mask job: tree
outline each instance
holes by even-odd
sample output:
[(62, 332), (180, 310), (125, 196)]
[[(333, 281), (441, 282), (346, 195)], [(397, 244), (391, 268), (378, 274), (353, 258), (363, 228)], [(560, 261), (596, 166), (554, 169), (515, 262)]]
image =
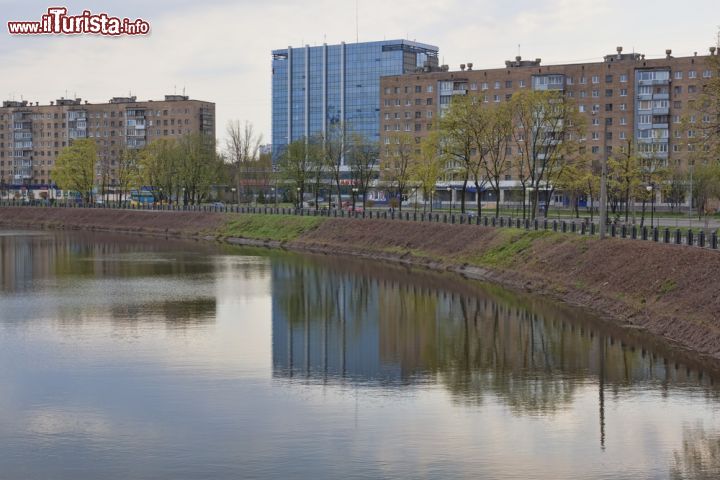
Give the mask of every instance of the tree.
[(97, 148), (94, 139), (76, 139), (68, 146), (63, 149), (58, 157), (54, 168), (51, 175), (54, 182), (63, 190), (79, 192), (87, 203), (92, 200), (92, 193), (95, 180), (95, 168), (97, 160)]
[[(230, 162), (235, 168), (235, 181), (237, 190), (238, 198), (245, 197), (247, 193), (243, 187), (243, 183), (247, 183), (252, 172), (256, 168), (259, 157), (260, 146), (262, 142), (262, 135), (255, 133), (253, 125), (247, 121), (242, 125), (239, 120), (228, 121), (226, 132), (227, 136), (226, 145), (226, 151), (227, 157)], [(246, 178), (246, 182), (242, 181)]]
[(710, 163), (697, 165), (694, 170), (693, 189), (693, 195), (696, 200), (696, 205), (698, 216), (701, 220), (711, 211), (709, 205), (711, 201), (720, 198), (720, 164), (717, 162), (708, 162)]
[(573, 161), (566, 165), (561, 174), (554, 183), (556, 187), (562, 191), (570, 197), (572, 207), (575, 212), (576, 218), (579, 218), (579, 201), (582, 196), (588, 194), (588, 189), (593, 187), (592, 179), (586, 178), (592, 174), (589, 165), (589, 160), (587, 155), (580, 155)]
[(404, 197), (407, 192), (412, 176), (412, 166), (417, 156), (415, 151), (417, 147), (413, 138), (409, 133), (400, 132), (389, 135), (389, 144), (387, 144), (381, 160), (380, 169), (380, 178), (387, 183), (398, 199), (399, 210), (402, 212), (402, 202)]
[(117, 170), (117, 179), (120, 196), (119, 199), (121, 202), (125, 200), (131, 187), (137, 183), (139, 174), (139, 150), (125, 147), (119, 151)]
[(512, 117), (512, 112), (508, 103), (504, 103), (493, 110), (490, 124), (485, 132), (484, 141), (486, 152), (481, 162), (479, 162), (483, 169), (486, 177), (496, 197), (496, 210), (495, 215), (499, 218), (500, 202), (500, 182), (510, 170), (511, 166), (511, 162), (509, 158), (509, 153), (511, 148), (513, 130)]
[(434, 130), (420, 142), (420, 153), (417, 157), (416, 161), (412, 163), (410, 170), (411, 181), (417, 184), (422, 191), (424, 200), (423, 207), (423, 212), (426, 213), (427, 199), (431, 199), (430, 210), (432, 213), (432, 199), (436, 186), (438, 180), (443, 170), (443, 158), (439, 155), (440, 145), (440, 135), (438, 130)]
[(362, 196), (362, 201), (363, 209), (366, 209), (367, 192), (371, 183), (377, 177), (377, 168), (379, 160), (379, 148), (378, 143), (361, 136), (355, 134), (350, 152), (350, 168), (353, 187), (358, 189)]
[(180, 199), (180, 188), (184, 192), (183, 197), (184, 202), (188, 199), (190, 203), (197, 204), (202, 202), (208, 195), (212, 186), (221, 179), (222, 163), (216, 152), (214, 138), (204, 134), (197, 133), (182, 136), (177, 145), (177, 155), (179, 155), (177, 184), (170, 184), (165, 196), (171, 203), (173, 198)]
[[(634, 192), (636, 192), (642, 180), (643, 171), (640, 163), (641, 159), (638, 157), (636, 145), (632, 139), (627, 139), (619, 152), (613, 154), (608, 161), (608, 191), (613, 203), (613, 211), (618, 210), (616, 205), (624, 205), (625, 222), (627, 223), (629, 219), (629, 208)], [(621, 212), (617, 211), (618, 218)]]
[(290, 143), (280, 158), (280, 171), (285, 180), (294, 185), (294, 190), (297, 194), (298, 208), (302, 208), (302, 203), (308, 182), (312, 176), (307, 165), (310, 147), (311, 143), (302, 138)]
[[(513, 95), (511, 102), (513, 125), (513, 136), (519, 155), (520, 180), (523, 187), (523, 214), (525, 215), (525, 196), (528, 186), (531, 190), (531, 218), (536, 218), (541, 190), (551, 193), (554, 189), (554, 182), (563, 175), (563, 170), (568, 163), (577, 157), (579, 139), (582, 133), (582, 120), (573, 102), (565, 98), (561, 91), (521, 91)], [(549, 196), (546, 195), (546, 207), (549, 203)]]
[(458, 96), (453, 98), (450, 107), (440, 122), (441, 138), (441, 151), (448, 161), (448, 170), (451, 175), (460, 177), (462, 181), (461, 194), (461, 212), (466, 213), (465, 202), (467, 187), (471, 174), (475, 170), (473, 162), (477, 162), (478, 144), (481, 140), (484, 118), (480, 110), (480, 106), (476, 98), (465, 96)]
[[(319, 135), (322, 152), (323, 161), (328, 172), (337, 189), (338, 206), (341, 204), (341, 179), (343, 171), (343, 165), (349, 146), (346, 142), (345, 133), (346, 125), (342, 123), (333, 123), (327, 127), (325, 132)], [(328, 197), (328, 208), (331, 208), (332, 198), (332, 193)]]
[(179, 181), (178, 177), (180, 168), (180, 152), (177, 141), (173, 139), (160, 138), (150, 143), (143, 148), (139, 155), (139, 166), (138, 171), (141, 185), (152, 187), (152, 193), (155, 201), (163, 201), (166, 197), (178, 189)]

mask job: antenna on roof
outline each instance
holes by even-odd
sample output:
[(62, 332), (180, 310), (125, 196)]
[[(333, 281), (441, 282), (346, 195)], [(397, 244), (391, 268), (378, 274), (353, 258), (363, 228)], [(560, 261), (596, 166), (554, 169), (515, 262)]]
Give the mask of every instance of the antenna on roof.
[(521, 45), (519, 42), (518, 47), (518, 56), (521, 56)]
[(182, 95), (185, 96), (185, 86), (183, 86), (183, 91)]

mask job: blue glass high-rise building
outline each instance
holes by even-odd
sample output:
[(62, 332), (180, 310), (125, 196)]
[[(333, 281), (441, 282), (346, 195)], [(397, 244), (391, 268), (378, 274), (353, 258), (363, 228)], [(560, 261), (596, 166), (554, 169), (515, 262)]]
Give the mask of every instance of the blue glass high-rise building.
[(410, 73), (425, 67), (438, 67), (438, 47), (405, 40), (389, 40), (383, 41), (295, 48), (290, 47), (272, 51), (272, 147), (275, 160), (290, 142), (324, 133), (334, 125), (342, 125), (347, 136), (357, 134), (374, 141), (379, 141), (380, 111), (380, 77)]

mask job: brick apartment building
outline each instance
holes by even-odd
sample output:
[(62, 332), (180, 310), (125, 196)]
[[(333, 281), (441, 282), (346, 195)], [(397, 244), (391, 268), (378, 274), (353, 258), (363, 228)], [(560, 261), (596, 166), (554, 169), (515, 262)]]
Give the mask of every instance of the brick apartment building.
[(138, 149), (159, 138), (177, 138), (185, 134), (202, 133), (215, 137), (215, 103), (188, 99), (185, 95), (166, 95), (163, 101), (137, 101), (136, 97), (115, 97), (106, 103), (92, 104), (79, 98), (69, 99), (62, 98), (47, 105), (25, 101), (4, 101), (0, 110), (0, 185), (7, 190), (26, 188), (48, 190), (52, 184), (51, 174), (59, 153), (76, 138), (91, 138), (97, 141), (99, 161), (110, 166), (111, 185), (117, 182), (115, 167), (118, 158), (124, 148)]
[[(561, 91), (578, 105), (579, 111), (587, 117), (586, 148), (597, 160), (622, 148), (635, 138), (640, 155), (651, 155), (672, 165), (676, 162), (686, 162), (695, 132), (691, 124), (711, 120), (690, 117), (690, 125), (682, 123), (683, 116), (688, 113), (688, 102), (702, 90), (702, 85), (718, 73), (708, 66), (708, 56), (698, 55), (674, 58), (668, 49), (664, 58), (650, 59), (639, 53), (624, 53), (620, 46), (615, 54), (605, 55), (603, 62), (543, 66), (540, 59), (524, 60), (519, 57), (506, 63), (505, 68), (473, 71), (472, 64), (461, 65), (459, 71), (449, 71), (446, 65), (434, 70), (427, 69), (411, 74), (383, 77), (381, 83), (381, 154), (387, 154), (391, 133), (406, 132), (414, 136), (417, 142), (429, 132), (447, 108), (455, 95), (478, 95), (488, 105), (509, 101), (513, 93), (526, 89)], [(510, 171), (502, 185), (501, 202), (511, 197), (517, 201), (519, 185), (516, 172)], [(709, 55), (720, 54), (713, 46)], [(468, 200), (475, 200), (473, 192)]]

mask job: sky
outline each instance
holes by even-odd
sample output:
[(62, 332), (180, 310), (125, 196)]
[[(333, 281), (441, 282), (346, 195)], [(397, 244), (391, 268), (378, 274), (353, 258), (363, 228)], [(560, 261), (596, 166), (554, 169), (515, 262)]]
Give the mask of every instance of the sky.
[[(222, 148), (226, 126), (229, 120), (249, 121), (264, 136), (264, 143), (271, 143), (271, 50), (289, 46), (404, 38), (440, 46), (440, 61), (456, 71), (461, 63), (474, 62), (474, 69), (497, 68), (520, 53), (525, 58), (542, 58), (543, 64), (601, 61), (605, 54), (614, 53), (617, 45), (653, 57), (662, 56), (668, 47), (677, 56), (707, 53), (709, 46), (716, 44), (720, 18), (716, 14), (716, 0), (696, 0), (681, 4), (664, 0), (649, 2), (606, 0), (517, 0), (513, 2), (476, 0), (357, 0), (249, 0), (166, 0), (82, 1), (51, 2), (0, 0), (0, 99), (23, 99), (44, 104), (61, 97), (76, 96), (94, 103), (104, 102), (115, 96), (136, 95), (139, 100), (160, 99), (166, 94), (185, 92), (190, 98), (216, 102), (218, 140)], [(47, 7), (65, 5), (71, 14), (80, 14), (83, 10), (149, 21), (151, 34), (139, 37), (65, 36), (9, 36), (6, 21), (39, 20)]]

